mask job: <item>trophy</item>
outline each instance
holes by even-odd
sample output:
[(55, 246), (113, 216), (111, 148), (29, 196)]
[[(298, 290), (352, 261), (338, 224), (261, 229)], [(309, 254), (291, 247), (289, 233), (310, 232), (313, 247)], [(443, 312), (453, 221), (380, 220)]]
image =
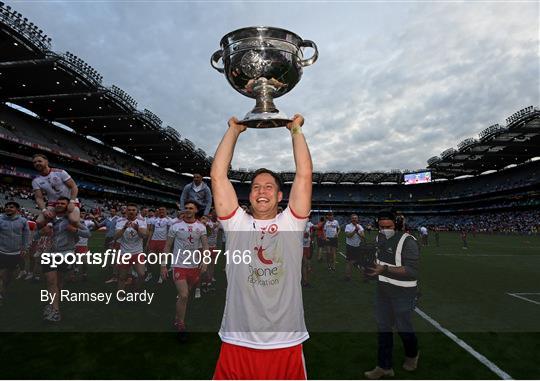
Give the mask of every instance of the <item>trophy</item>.
[[(281, 96), (292, 90), (302, 77), (302, 68), (313, 64), (318, 59), (318, 52), (316, 44), (309, 40), (303, 40), (297, 35), (284, 29), (269, 27), (247, 27), (229, 33), (222, 38), (220, 43), (221, 49), (215, 52), (211, 57), (211, 66), (220, 73), (224, 73), (228, 81), (233, 88), (245, 96), (256, 99), (256, 106), (239, 122), (251, 128), (268, 128), (284, 126), (291, 121), (286, 115), (278, 110), (274, 104), (273, 99)], [(315, 51), (309, 59), (303, 59), (303, 48), (311, 48)], [(218, 66), (221, 59), (223, 66)]]

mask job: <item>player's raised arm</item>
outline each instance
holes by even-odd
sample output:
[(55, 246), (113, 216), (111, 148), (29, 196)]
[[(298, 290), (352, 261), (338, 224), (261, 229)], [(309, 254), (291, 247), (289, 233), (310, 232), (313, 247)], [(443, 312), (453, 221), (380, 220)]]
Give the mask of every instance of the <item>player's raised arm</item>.
[(229, 126), (218, 147), (215, 154), (210, 174), (211, 178), (215, 209), (218, 215), (223, 217), (228, 215), (238, 208), (238, 201), (236, 193), (232, 184), (228, 178), (228, 172), (233, 156), (236, 143), (240, 134), (246, 130), (246, 126), (239, 124), (237, 119), (234, 117), (228, 121)]
[(291, 133), (293, 147), (293, 151), (296, 169), (296, 173), (289, 197), (289, 206), (298, 216), (308, 216), (311, 209), (312, 187), (312, 177), (313, 167), (311, 157), (308, 146), (302, 131), (302, 127), (304, 123), (304, 119), (301, 115), (296, 114), (291, 122), (287, 126)]

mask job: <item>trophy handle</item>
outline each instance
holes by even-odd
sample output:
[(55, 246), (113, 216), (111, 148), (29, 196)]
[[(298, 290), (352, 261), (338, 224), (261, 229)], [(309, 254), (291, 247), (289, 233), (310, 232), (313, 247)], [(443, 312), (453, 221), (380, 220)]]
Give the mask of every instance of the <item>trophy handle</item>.
[(309, 40), (303, 40), (301, 44), (300, 43), (300, 47), (305, 47), (314, 49), (314, 53), (313, 54), (310, 58), (302, 60), (299, 62), (302, 67), (310, 66), (311, 65), (317, 61), (318, 57), (318, 51), (317, 46), (313, 41)]
[(211, 57), (211, 64), (214, 69), (221, 73), (224, 73), (224, 67), (221, 67), (217, 66), (217, 64), (222, 57), (223, 51), (221, 50), (217, 50), (219, 51), (214, 52)]

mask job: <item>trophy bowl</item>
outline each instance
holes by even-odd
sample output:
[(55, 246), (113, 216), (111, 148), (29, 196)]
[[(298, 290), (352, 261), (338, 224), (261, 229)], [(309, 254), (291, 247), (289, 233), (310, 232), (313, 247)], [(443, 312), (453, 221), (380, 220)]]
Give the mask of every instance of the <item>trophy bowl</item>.
[[(304, 40), (294, 33), (283, 29), (271, 27), (247, 27), (230, 32), (222, 38), (220, 43), (221, 49), (215, 52), (211, 57), (211, 66), (219, 72), (223, 73), (232, 87), (240, 93), (256, 100), (256, 106), (239, 122), (253, 128), (268, 128), (285, 126), (291, 119), (277, 109), (272, 100), (291, 91), (300, 80), (302, 75), (302, 68), (313, 64), (318, 59), (318, 52), (316, 44), (309, 40)], [(310, 58), (304, 59), (303, 48), (311, 48), (315, 51)]]

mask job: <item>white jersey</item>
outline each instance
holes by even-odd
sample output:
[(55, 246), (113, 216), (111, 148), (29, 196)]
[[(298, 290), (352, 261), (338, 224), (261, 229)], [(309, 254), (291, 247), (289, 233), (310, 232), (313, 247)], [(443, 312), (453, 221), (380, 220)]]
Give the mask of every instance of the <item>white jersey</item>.
[(310, 246), (311, 248), (311, 238), (313, 231), (314, 224), (309, 221), (308, 221), (305, 228), (303, 238), (303, 247), (309, 248)]
[[(137, 231), (131, 225), (137, 224), (139, 228), (148, 228), (145, 220), (141, 218), (138, 218), (130, 222), (130, 226), (124, 231), (123, 235), (116, 241), (120, 244), (120, 248), (123, 253), (138, 254), (143, 252), (143, 239), (139, 235)], [(122, 230), (126, 223), (128, 222), (128, 218), (120, 218), (116, 225), (116, 230)]]
[(208, 243), (209, 247), (216, 247), (217, 245), (217, 238), (218, 232), (221, 228), (219, 221), (214, 222), (214, 221), (209, 220), (207, 224), (207, 226), (210, 230), (209, 234), (208, 235)]
[[(84, 220), (82, 221), (89, 231), (93, 229), (95, 227), (95, 223), (93, 221), (84, 219), (86, 220)], [(88, 245), (88, 238), (80, 237), (80, 238), (76, 245), (74, 246), (83, 246), (83, 247)]]
[(339, 226), (339, 224), (337, 220), (333, 220), (331, 221), (327, 221), (324, 225), (324, 231), (327, 238), (332, 238), (337, 237)]
[(420, 233), (423, 235), (428, 235), (428, 231), (426, 227), (422, 226), (421, 228), (420, 226)]
[[(346, 236), (346, 244), (352, 246), (357, 247), (360, 245), (361, 241), (360, 233), (364, 232), (364, 228), (359, 224), (357, 224), (358, 228), (358, 232), (359, 234), (355, 234), (351, 237)], [(351, 223), (350, 223), (346, 225), (345, 229), (345, 233), (351, 233), (355, 231), (355, 225)]]
[(173, 220), (171, 218), (167, 217), (162, 218), (158, 217), (153, 217), (151, 223), (154, 227), (153, 233), (150, 239), (153, 240), (157, 240), (162, 241), (167, 239), (167, 234), (169, 227), (173, 224)]
[[(172, 226), (169, 230), (168, 237), (170, 238), (174, 238), (173, 251), (172, 249), (173, 258), (172, 267), (191, 268), (195, 268), (199, 266), (203, 254), (202, 249), (202, 236), (206, 236), (206, 227), (201, 222), (197, 221), (189, 223), (182, 220)], [(196, 250), (199, 254), (194, 254)]]
[[(296, 217), (288, 206), (284, 211), (271, 220), (257, 220), (238, 207), (232, 216), (220, 218), (223, 228), (227, 235), (226, 251), (229, 255), (226, 267), (226, 273), (228, 284), (226, 294), (226, 303), (219, 335), (223, 342), (258, 349), (268, 349), (283, 348), (297, 345), (308, 339), (309, 335), (305, 325), (301, 285), (302, 241), (307, 218)], [(245, 252), (251, 261), (242, 259), (238, 265), (234, 260), (234, 254), (242, 256)]]
[(33, 179), (32, 184), (33, 190), (41, 190), (49, 203), (57, 201), (61, 197), (71, 198), (71, 191), (65, 183), (72, 178), (66, 171), (59, 169), (51, 168), (49, 173), (45, 176), (39, 175)]

